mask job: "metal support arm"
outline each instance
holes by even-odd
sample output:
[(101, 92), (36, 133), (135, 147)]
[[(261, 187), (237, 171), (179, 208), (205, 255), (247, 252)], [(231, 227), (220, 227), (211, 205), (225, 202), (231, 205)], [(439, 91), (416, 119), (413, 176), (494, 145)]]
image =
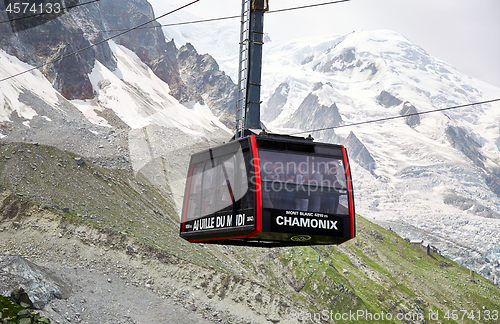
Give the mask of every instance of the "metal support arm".
[(237, 121), (236, 137), (242, 137), (245, 130), (254, 129), (261, 129), (260, 112), (260, 95), (262, 63), (263, 25), (264, 13), (269, 10), (268, 4), (268, 0), (243, 0), (242, 11), (240, 46), (240, 59), (238, 87)]

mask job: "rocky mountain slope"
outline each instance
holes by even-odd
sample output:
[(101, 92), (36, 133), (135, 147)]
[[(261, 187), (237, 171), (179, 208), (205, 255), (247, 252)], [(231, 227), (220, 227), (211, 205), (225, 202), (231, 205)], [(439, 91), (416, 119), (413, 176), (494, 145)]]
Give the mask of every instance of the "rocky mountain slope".
[[(45, 144), (83, 156), (102, 166), (115, 167), (141, 172), (153, 182), (178, 195), (182, 194), (184, 172), (177, 160), (185, 161), (192, 152), (206, 147), (213, 140), (216, 144), (231, 137), (229, 129), (210, 111), (211, 106), (222, 120), (233, 105), (228, 103), (233, 95), (229, 77), (219, 70), (217, 64), (207, 55), (198, 55), (192, 47), (176, 48), (172, 42), (167, 43), (160, 29), (148, 28), (126, 34), (91, 49), (85, 60), (77, 54), (60, 60), (61, 56), (73, 52), (71, 37), (84, 37), (90, 42), (96, 42), (110, 36), (111, 32), (103, 34), (102, 30), (113, 30), (115, 34), (125, 28), (133, 27), (134, 22), (144, 22), (154, 17), (152, 9), (146, 1), (133, 1), (119, 7), (112, 1), (107, 0), (74, 9), (54, 21), (14, 34), (7, 24), (1, 24), (2, 49), (0, 73), (2, 77), (0, 138), (8, 142), (21, 142)], [(211, 88), (198, 86), (189, 75), (198, 73), (202, 68), (204, 78), (213, 82)], [(82, 65), (81, 78), (77, 72), (57, 67), (66, 59), (76, 66)], [(48, 60), (55, 60), (55, 64), (47, 64), (40, 70), (9, 78), (30, 68)], [(65, 88), (85, 89), (90, 86), (89, 96), (81, 96), (76, 93), (65, 93)], [(43, 44), (34, 43), (30, 37), (40, 37)], [(76, 77), (64, 79), (65, 72)], [(179, 59), (186, 63), (179, 66)], [(148, 53), (148, 59), (144, 58), (144, 53)], [(185, 85), (183, 78), (191, 85)]]
[[(116, 35), (120, 36), (113, 38), (117, 44), (122, 45), (134, 52), (161, 80), (169, 84), (171, 94), (182, 103), (193, 102), (203, 102), (202, 97), (204, 93), (185, 84), (181, 77), (177, 55), (178, 50), (172, 41), (167, 43), (158, 23), (153, 22), (139, 29), (120, 35), (123, 31), (152, 20), (154, 13), (150, 4), (145, 0), (136, 0), (123, 3), (111, 0), (102, 0), (98, 2), (74, 8), (58, 18), (14, 33), (9, 24), (1, 24), (0, 37), (2, 48), (6, 53), (17, 57), (22, 61), (35, 66), (43, 65), (41, 70), (57, 91), (67, 99), (93, 99), (95, 94), (89, 76), (97, 60), (111, 71), (115, 71), (117, 67), (115, 58), (108, 43), (102, 41)], [(7, 12), (2, 7), (2, 21), (8, 21)], [(99, 46), (91, 47), (89, 45), (101, 42)], [(78, 51), (77, 55), (67, 55)], [(90, 47), (84, 51), (79, 50)], [(215, 71), (219, 67), (213, 67)], [(231, 109), (228, 105), (225, 109)], [(216, 87), (212, 86), (211, 91)]]
[[(129, 127), (136, 128), (151, 124), (170, 124), (157, 114), (162, 113), (169, 119), (179, 122), (181, 118), (163, 109), (177, 105), (176, 110), (188, 115), (191, 108), (201, 106), (218, 111), (218, 117), (234, 109), (230, 79), (219, 70), (217, 64), (207, 56), (201, 56), (191, 47), (178, 50), (173, 42), (167, 42), (157, 23), (124, 34), (94, 47), (89, 46), (154, 18), (154, 12), (146, 0), (131, 1), (123, 4), (110, 0), (105, 0), (73, 9), (59, 18), (23, 31), (13, 33), (8, 24), (1, 24), (2, 71), (3, 99), (2, 120), (11, 122), (9, 137), (34, 141), (31, 134), (18, 134), (38, 127), (29, 127), (29, 123), (53, 122), (52, 131), (62, 128), (68, 133), (64, 141), (85, 136), (95, 144), (104, 136), (94, 136), (111, 130), (118, 134)], [(135, 73), (140, 72), (151, 84), (147, 90), (137, 83), (145, 80), (128, 79), (124, 72), (132, 66)], [(204, 79), (213, 81), (210, 86), (200, 87), (188, 76), (199, 73), (201, 68), (204, 72)], [(141, 110), (143, 119), (150, 116), (148, 121), (138, 122), (127, 118), (128, 110)], [(25, 63), (40, 67), (43, 77), (38, 73), (28, 73), (13, 79), (8, 78), (29, 68)], [(117, 88), (133, 93), (130, 98), (117, 98)], [(50, 84), (44, 84), (44, 89), (40, 91), (30, 84), (47, 83), (47, 79)], [(127, 106), (111, 105), (126, 100)], [(2, 19), (7, 20), (6, 12), (2, 10)], [(96, 152), (88, 152), (88, 156), (97, 156)], [(182, 78), (191, 81), (190, 85), (185, 84)], [(81, 146), (73, 150), (84, 151)], [(96, 126), (106, 126), (101, 131)], [(18, 98), (20, 90), (24, 95)], [(210, 127), (200, 126), (210, 131)], [(209, 100), (205, 106), (204, 98)], [(25, 127), (17, 126), (23, 122)], [(184, 110), (178, 103), (185, 105)], [(125, 62), (119, 60), (125, 57)], [(127, 138), (122, 135), (119, 139)]]

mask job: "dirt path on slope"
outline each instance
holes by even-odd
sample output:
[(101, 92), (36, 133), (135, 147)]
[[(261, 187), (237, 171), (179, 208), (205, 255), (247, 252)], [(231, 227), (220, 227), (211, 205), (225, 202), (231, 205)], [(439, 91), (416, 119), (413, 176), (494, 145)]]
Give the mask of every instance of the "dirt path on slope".
[[(161, 324), (165, 323), (194, 324), (216, 323), (217, 319), (211, 320), (203, 318), (203, 314), (195, 312), (195, 308), (188, 309), (171, 298), (162, 297), (148, 289), (131, 285), (114, 274), (97, 273), (95, 270), (91, 272), (85, 268), (61, 268), (53, 270), (62, 278), (71, 283), (74, 293), (67, 299), (53, 299), (41, 313), (56, 323), (86, 323), (90, 324), (107, 323), (142, 323)], [(45, 264), (49, 266), (53, 264)]]

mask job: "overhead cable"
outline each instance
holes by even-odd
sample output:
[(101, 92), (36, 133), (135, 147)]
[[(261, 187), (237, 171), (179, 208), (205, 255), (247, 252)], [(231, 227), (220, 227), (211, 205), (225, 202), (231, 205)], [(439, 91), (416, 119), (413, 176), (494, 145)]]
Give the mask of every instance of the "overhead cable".
[(288, 135), (296, 135), (300, 134), (317, 132), (322, 131), (347, 127), (350, 127), (379, 122), (397, 119), (426, 114), (444, 111), (473, 106), (496, 102), (500, 101), (500, 98), (485, 101), (466, 104), (455, 106), (443, 108), (420, 112), (406, 114), (388, 117), (377, 119), (359, 122), (335, 126), (316, 129), (298, 132), (290, 134)]
[[(286, 8), (275, 10), (270, 10), (266, 12), (266, 15), (272, 13), (276, 13), (289, 11), (301, 9), (305, 9), (315, 7), (334, 4), (352, 1), (350, 0), (335, 0), (337, 1), (332, 1), (315, 4), (309, 5), (300, 6), (296, 7)], [(163, 27), (168, 27), (173, 26), (190, 24), (197, 23), (209, 22), (228, 19), (241, 18), (241, 14), (236, 16), (230, 16), (215, 18), (199, 20), (193, 21), (165, 24), (160, 25)]]
[(333, 1), (315, 4), (309, 5), (300, 6), (291, 8), (287, 8), (276, 10), (271, 10), (266, 13), (273, 13), (289, 11), (293, 10), (302, 9), (308, 8), (321, 6), (339, 3), (352, 1), (350, 0), (335, 0), (337, 1)]
[(29, 69), (7, 77), (0, 80), (2, 82), (18, 76), (32, 71), (43, 67), (47, 65), (74, 55), (75, 55), (88, 49), (103, 43), (129, 32), (135, 30), (152, 22), (156, 20), (171, 14), (187, 7), (201, 0), (195, 0), (191, 2), (178, 8), (159, 16), (141, 24), (137, 26), (126, 30), (113, 36), (107, 38), (83, 48), (76, 51), (68, 54), (61, 57), (50, 60), (44, 63)]

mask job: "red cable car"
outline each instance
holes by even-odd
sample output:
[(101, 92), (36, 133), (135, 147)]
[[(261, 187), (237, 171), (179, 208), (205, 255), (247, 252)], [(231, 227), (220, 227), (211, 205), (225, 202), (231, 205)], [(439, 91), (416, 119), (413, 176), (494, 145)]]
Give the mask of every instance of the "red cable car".
[(340, 244), (355, 236), (355, 216), (353, 192), (349, 163), (345, 148), (340, 145), (317, 143), (310, 140), (287, 136), (263, 134), (248, 136), (193, 155), (190, 162), (186, 187), (180, 232), (181, 237), (191, 242), (270, 247), (303, 245)]
[(242, 0), (242, 9), (236, 128), (235, 139), (229, 143), (195, 154), (191, 158), (186, 185), (180, 230), (180, 236), (191, 242), (270, 247), (302, 245), (341, 244), (355, 236), (355, 213), (351, 176), (346, 149), (340, 145), (313, 142), (311, 138), (300, 138), (283, 135), (274, 135), (263, 132), (257, 136), (252, 130), (262, 128), (260, 117), (260, 93), (263, 35), (263, 17), (268, 8), (267, 0)]

